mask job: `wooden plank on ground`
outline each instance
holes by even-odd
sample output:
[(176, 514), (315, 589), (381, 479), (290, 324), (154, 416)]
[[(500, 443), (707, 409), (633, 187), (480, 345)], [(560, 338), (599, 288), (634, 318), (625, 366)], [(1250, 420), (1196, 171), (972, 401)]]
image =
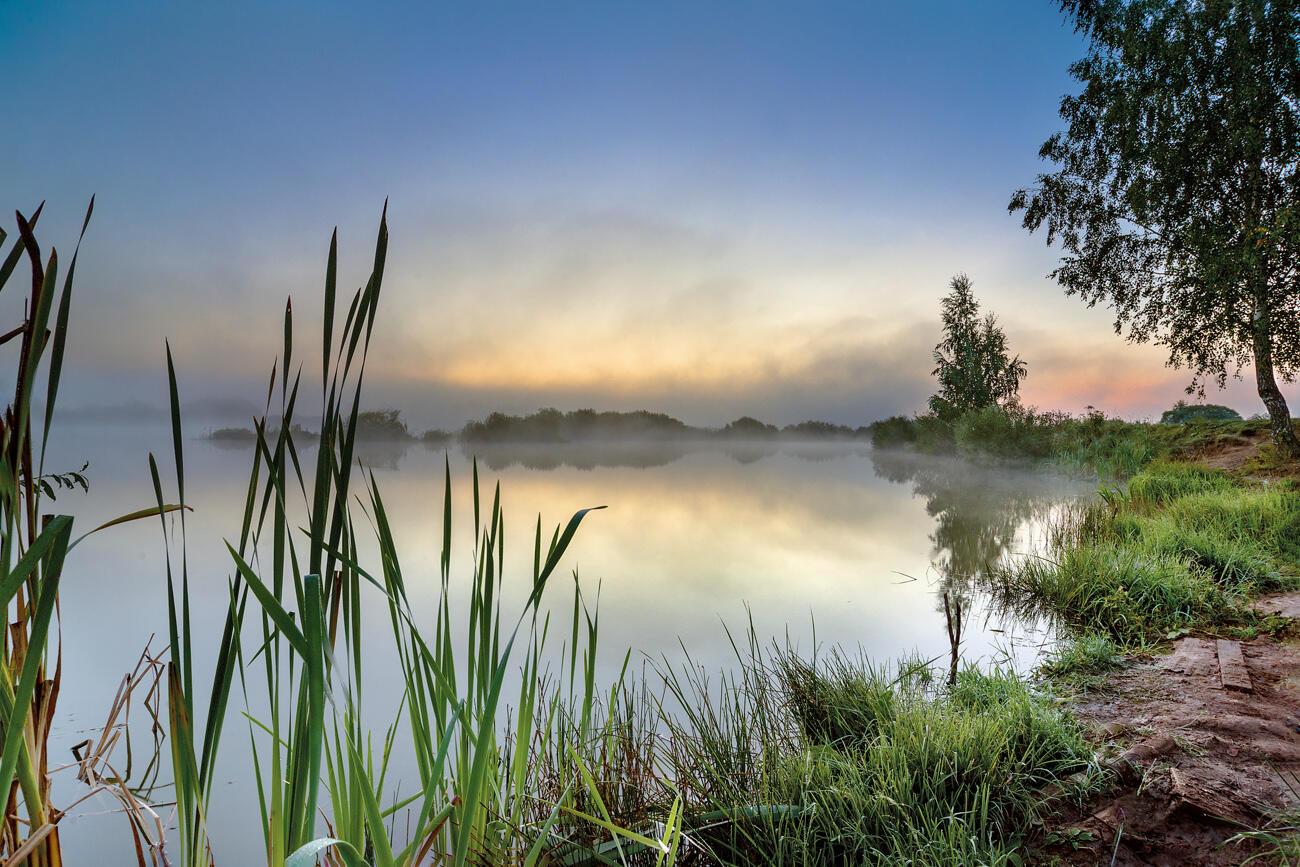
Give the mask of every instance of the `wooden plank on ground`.
[(1251, 692), (1253, 688), (1240, 643), (1239, 641), (1219, 639), (1217, 643), (1217, 649), (1221, 684), (1223, 688), (1247, 692)]
[(1208, 819), (1242, 827), (1256, 827), (1260, 813), (1258, 805), (1252, 803), (1247, 799), (1229, 797), (1203, 781), (1197, 780), (1178, 768), (1171, 768), (1170, 773), (1173, 793), (1182, 806)]

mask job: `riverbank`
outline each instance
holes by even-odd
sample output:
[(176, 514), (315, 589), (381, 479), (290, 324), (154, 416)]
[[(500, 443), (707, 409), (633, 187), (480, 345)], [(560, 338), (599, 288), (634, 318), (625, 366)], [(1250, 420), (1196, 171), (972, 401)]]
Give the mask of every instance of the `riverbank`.
[(1042, 671), (1096, 750), (1097, 763), (1109, 771), (1109, 783), (1080, 805), (1063, 804), (1028, 841), (1031, 861), (1044, 864), (1211, 865), (1300, 862), (1296, 820), (1300, 806), (1300, 640), (1300, 489), (1293, 480), (1297, 466), (1277, 460), (1261, 436), (1235, 430), (1231, 436), (1205, 437), (1177, 453), (1180, 460), (1154, 460), (1124, 486), (1103, 490), (1101, 501), (1059, 519), (1051, 553), (1012, 564), (991, 576), (990, 589), (1012, 608), (1049, 612), (1072, 639)]
[(1096, 410), (1080, 415), (1042, 411), (1014, 405), (974, 411), (955, 419), (943, 419), (933, 415), (897, 416), (872, 423), (867, 429), (873, 446), (882, 449), (906, 449), (928, 454), (953, 454), (979, 461), (1033, 462), (1049, 464), (1067, 471), (1109, 479), (1124, 479), (1136, 474), (1153, 461), (1164, 458), (1195, 459), (1205, 462), (1226, 461), (1235, 470), (1248, 460), (1254, 469), (1276, 472), (1282, 470), (1270, 444), (1268, 420), (1197, 420), (1185, 423), (1153, 423), (1115, 418)]

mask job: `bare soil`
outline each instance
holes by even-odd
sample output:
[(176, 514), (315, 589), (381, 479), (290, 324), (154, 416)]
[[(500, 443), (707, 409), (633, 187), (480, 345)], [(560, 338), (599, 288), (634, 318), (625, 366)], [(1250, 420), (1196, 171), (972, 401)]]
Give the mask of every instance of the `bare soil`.
[(1240, 471), (1249, 462), (1256, 458), (1264, 446), (1270, 442), (1270, 435), (1266, 429), (1254, 433), (1224, 438), (1196, 449), (1192, 453), (1201, 464), (1231, 472)]
[[(1238, 832), (1267, 826), (1278, 810), (1300, 806), (1300, 792), (1294, 791), (1300, 771), (1300, 639), (1262, 638), (1242, 643), (1188, 636), (1177, 641), (1170, 654), (1135, 663), (1109, 677), (1104, 686), (1081, 695), (1072, 702), (1073, 709), (1102, 744), (1102, 758), (1114, 771), (1115, 787), (1080, 810), (1070, 810), (1051, 819), (1034, 863), (1074, 865), (1235, 866), (1256, 855), (1255, 864), (1269, 864), (1254, 843), (1228, 842)], [(1300, 592), (1266, 597), (1257, 603), (1261, 609), (1285, 617), (1300, 618)]]

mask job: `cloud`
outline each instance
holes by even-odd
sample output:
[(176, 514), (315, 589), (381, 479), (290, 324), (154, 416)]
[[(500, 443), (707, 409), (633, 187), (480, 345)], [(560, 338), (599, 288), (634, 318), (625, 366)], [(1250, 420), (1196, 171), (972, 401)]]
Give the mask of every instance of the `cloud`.
[[(494, 409), (529, 411), (542, 406), (662, 409), (698, 424), (718, 424), (747, 413), (782, 424), (816, 417), (853, 425), (922, 409), (930, 390), (931, 349), (938, 338), (937, 300), (955, 263), (971, 260), (982, 299), (1001, 315), (1013, 346), (1030, 364), (1023, 399), (1041, 407), (1078, 411), (1089, 405), (1130, 416), (1154, 415), (1181, 396), (1186, 376), (1166, 368), (1159, 348), (1129, 346), (1112, 333), (1107, 311), (1085, 309), (1005, 255), (986, 237), (968, 235), (945, 243), (936, 228), (910, 238), (905, 231), (862, 238), (840, 226), (833, 232), (755, 219), (736, 223), (610, 207), (433, 199), (389, 216), (393, 233), (378, 324), (367, 368), (369, 404), (403, 407), (414, 424), (454, 427)], [(86, 418), (113, 416), (100, 394), (165, 405), (161, 341), (170, 337), (185, 394), (196, 400), (238, 396), (261, 402), (268, 371), (281, 350), (285, 297), (294, 296), (294, 365), (303, 364), (304, 395), (314, 395), (320, 335), (319, 302), (327, 237), (301, 232), (273, 237), (247, 231), (216, 251), (164, 245), (147, 262), (101, 247), (74, 315), (66, 403)], [(374, 227), (360, 220), (340, 229), (340, 289), (343, 299), (368, 273)], [(1258, 407), (1247, 387), (1233, 386), (1230, 401), (1247, 414)], [(140, 415), (144, 408), (127, 403), (117, 414)], [(247, 418), (246, 408), (212, 417)]]

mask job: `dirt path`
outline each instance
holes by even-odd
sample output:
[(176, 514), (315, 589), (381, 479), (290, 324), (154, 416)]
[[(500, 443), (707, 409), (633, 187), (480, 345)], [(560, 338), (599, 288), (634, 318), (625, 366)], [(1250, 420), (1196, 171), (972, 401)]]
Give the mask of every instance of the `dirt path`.
[[(1109, 746), (1103, 755), (1122, 781), (1114, 790), (1081, 811), (1049, 822), (1051, 844), (1039, 862), (1078, 865), (1238, 865), (1260, 850), (1251, 845), (1226, 844), (1237, 831), (1262, 827), (1278, 809), (1300, 806), (1300, 777), (1300, 698), (1300, 639), (1281, 641), (1269, 638), (1242, 643), (1187, 636), (1176, 643), (1171, 654), (1131, 666), (1110, 678), (1105, 688), (1088, 693), (1072, 704), (1075, 712)], [(1285, 616), (1300, 618), (1300, 592), (1261, 599), (1260, 607)]]

